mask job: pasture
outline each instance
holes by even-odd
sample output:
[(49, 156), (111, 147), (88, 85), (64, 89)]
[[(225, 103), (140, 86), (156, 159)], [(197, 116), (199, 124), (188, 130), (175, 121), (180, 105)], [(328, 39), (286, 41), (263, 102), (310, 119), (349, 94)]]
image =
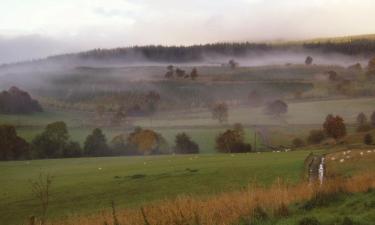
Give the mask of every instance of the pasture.
[(251, 183), (256, 182), (261, 185), (269, 185), (279, 177), (291, 183), (296, 183), (301, 180), (303, 172), (303, 160), (310, 152), (304, 151), (283, 153), (217, 154), (152, 156), (138, 157), (115, 157), (41, 160), (25, 161), (0, 162), (0, 212), (1, 224), (7, 225), (18, 224), (31, 215), (38, 215), (40, 211), (38, 202), (32, 195), (30, 187), (30, 180), (35, 180), (40, 173), (49, 174), (53, 176), (51, 191), (51, 200), (50, 209), (48, 213), (50, 218), (59, 218), (67, 215), (93, 213), (110, 207), (110, 201), (114, 199), (119, 208), (130, 207), (138, 207), (143, 204), (181, 195), (197, 195), (202, 197), (243, 188)]

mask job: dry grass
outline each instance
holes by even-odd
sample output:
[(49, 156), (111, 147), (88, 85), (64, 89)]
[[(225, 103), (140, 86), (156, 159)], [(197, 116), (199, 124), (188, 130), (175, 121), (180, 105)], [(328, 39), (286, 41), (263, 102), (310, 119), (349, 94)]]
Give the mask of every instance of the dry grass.
[[(307, 201), (311, 201), (318, 196), (331, 196), (340, 193), (347, 193), (364, 192), (375, 187), (375, 172), (352, 176), (346, 179), (342, 178), (338, 178), (326, 181), (323, 186), (315, 185), (304, 183), (292, 186), (278, 180), (269, 188), (253, 185), (243, 190), (237, 192), (227, 193), (204, 199), (190, 196), (179, 197), (173, 200), (168, 200), (146, 206), (141, 209), (128, 209), (118, 210), (117, 219), (121, 225), (169, 225), (173, 224), (178, 225), (194, 225), (207, 224), (227, 225), (234, 224), (241, 220), (246, 220), (250, 221), (254, 218), (268, 216), (286, 216), (288, 213), (286, 206), (292, 203)], [(106, 220), (108, 224), (112, 224), (112, 218), (111, 211), (103, 211), (101, 213), (89, 216), (74, 217), (60, 221), (56, 221), (50, 224), (57, 225), (103, 225)]]

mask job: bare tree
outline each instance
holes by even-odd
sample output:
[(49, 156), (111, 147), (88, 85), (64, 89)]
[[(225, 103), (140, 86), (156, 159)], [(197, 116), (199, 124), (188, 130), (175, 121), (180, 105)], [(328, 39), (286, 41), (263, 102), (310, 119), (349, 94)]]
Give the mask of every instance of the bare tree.
[(43, 175), (45, 174), (40, 173), (38, 179), (31, 181), (31, 189), (33, 193), (33, 194), (40, 202), (42, 210), (41, 217), (41, 225), (44, 225), (46, 221), (47, 212), (49, 204), (50, 196), (50, 189), (52, 182), (52, 178), (49, 174)]

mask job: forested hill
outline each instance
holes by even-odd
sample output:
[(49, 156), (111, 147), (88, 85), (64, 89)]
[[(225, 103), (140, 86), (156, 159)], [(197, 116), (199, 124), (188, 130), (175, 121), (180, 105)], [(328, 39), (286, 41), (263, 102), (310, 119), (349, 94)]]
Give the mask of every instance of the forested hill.
[(45, 59), (7, 65), (3, 65), (3, 67), (14, 65), (36, 64), (46, 62), (69, 63), (78, 62), (96, 62), (104, 61), (108, 63), (128, 63), (144, 61), (153, 62), (169, 62), (174, 63), (195, 62), (203, 60), (206, 57), (218, 56), (231, 57), (244, 57), (253, 53), (262, 54), (287, 51), (304, 52), (337, 53), (350, 56), (362, 56), (371, 57), (375, 55), (375, 35), (365, 35), (361, 36), (356, 36), (337, 38), (315, 39), (307, 41), (282, 42), (274, 43), (252, 43), (248, 42), (238, 43), (220, 43), (200, 45), (184, 46), (162, 46), (158, 45), (126, 47), (122, 48), (106, 49), (96, 49), (84, 52), (52, 56)]

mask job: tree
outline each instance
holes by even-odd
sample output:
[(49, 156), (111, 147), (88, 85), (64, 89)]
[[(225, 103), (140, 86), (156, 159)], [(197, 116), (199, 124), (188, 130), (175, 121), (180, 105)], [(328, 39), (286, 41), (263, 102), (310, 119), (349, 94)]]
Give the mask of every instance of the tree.
[(44, 131), (40, 134), (35, 137), (32, 142), (33, 148), (35, 151), (36, 157), (41, 158), (57, 158), (62, 157), (69, 140), (69, 136), (66, 124), (60, 120), (59, 122), (55, 122), (47, 125)]
[(25, 140), (21, 138), (17, 135), (15, 127), (14, 127), (10, 125), (0, 125), (0, 160), (12, 160), (25, 159), (29, 158), (30, 154), (30, 146)]
[(311, 65), (313, 61), (313, 58), (311, 56), (307, 56), (305, 60), (305, 64), (307, 65)]
[(358, 126), (362, 126), (366, 124), (367, 124), (367, 119), (366, 115), (362, 112), (358, 114), (356, 119), (357, 123)]
[(251, 145), (244, 142), (244, 134), (242, 129), (241, 128), (240, 130), (238, 125), (233, 128), (235, 129), (229, 129), (227, 130), (223, 133), (219, 134), (216, 138), (216, 148), (219, 152), (228, 153), (236, 153), (251, 152), (252, 148), (252, 146)]
[(328, 71), (327, 73), (329, 76), (329, 80), (332, 82), (339, 81), (339, 76), (336, 71), (330, 70), (332, 71)]
[(366, 134), (364, 137), (364, 138), (363, 142), (367, 145), (371, 145), (373, 143), (373, 139), (371, 134)]
[(277, 100), (272, 102), (266, 106), (266, 113), (270, 115), (281, 116), (279, 115), (283, 114), (287, 113), (288, 109), (288, 105), (283, 101), (281, 100)]
[(190, 75), (190, 76), (192, 80), (196, 80), (196, 79), (198, 76), (198, 72), (196, 68), (194, 67), (191, 72)]
[(228, 118), (228, 107), (226, 103), (218, 103), (214, 105), (212, 109), (212, 118), (218, 120), (220, 124), (221, 123), (227, 122)]
[(362, 112), (360, 113), (359, 113), (356, 120), (357, 120), (357, 132), (365, 132), (370, 130), (371, 128), (370, 124), (368, 124), (367, 118), (365, 114)]
[(334, 116), (330, 114), (330, 115), (327, 116), (325, 121), (323, 125), (324, 130), (328, 137), (331, 137), (337, 140), (338, 139), (345, 136), (346, 134), (346, 126), (345, 126), (343, 118), (337, 115), (338, 116)]
[(43, 110), (38, 101), (32, 99), (30, 95), (26, 92), (16, 87), (11, 87), (8, 91), (4, 91), (0, 93), (0, 113), (7, 114), (27, 114), (35, 112), (42, 112)]
[(106, 138), (101, 129), (97, 128), (95, 129), (94, 129), (90, 135), (88, 135), (85, 141), (84, 146), (84, 151), (85, 155), (90, 156), (106, 156), (110, 155), (109, 147), (108, 147)]
[(233, 59), (229, 60), (228, 64), (231, 69), (233, 69), (237, 68), (239, 64)]
[(146, 99), (147, 109), (150, 114), (151, 112), (151, 114), (156, 112), (161, 99), (161, 97), (159, 93), (155, 91), (150, 91), (145, 95)]
[(110, 148), (112, 152), (113, 155), (137, 155), (137, 151), (134, 149), (133, 148), (129, 149), (127, 146), (127, 135), (123, 134), (121, 134), (116, 136), (111, 140), (110, 144)]
[(152, 130), (148, 129), (136, 128), (133, 132), (129, 134), (127, 141), (128, 145), (127, 148), (130, 149), (135, 149), (137, 153), (137, 154), (144, 155), (157, 154), (161, 154), (168, 153), (169, 149), (165, 140), (161, 135)]
[(191, 140), (191, 138), (185, 133), (180, 133), (176, 135), (175, 140), (175, 145), (174, 149), (175, 153), (180, 154), (195, 154), (199, 153), (199, 148), (198, 144)]
[(307, 139), (308, 143), (313, 144), (318, 144), (322, 142), (325, 138), (325, 135), (324, 131), (320, 130), (311, 130)]

